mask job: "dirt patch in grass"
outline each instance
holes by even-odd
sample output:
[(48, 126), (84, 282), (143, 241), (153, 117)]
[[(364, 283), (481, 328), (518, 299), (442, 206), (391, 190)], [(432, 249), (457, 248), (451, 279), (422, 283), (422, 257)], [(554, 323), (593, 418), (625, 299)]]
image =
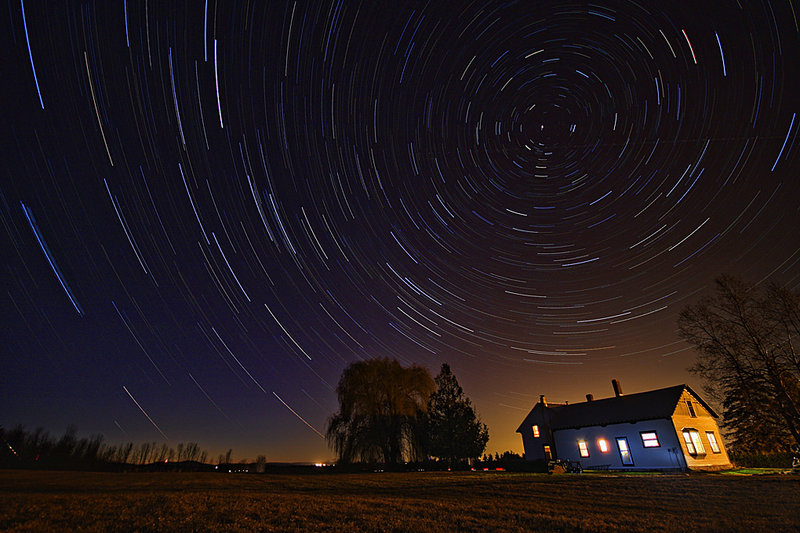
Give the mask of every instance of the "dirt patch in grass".
[(777, 531), (800, 530), (800, 476), (733, 476), (716, 474), (632, 476), (595, 474), (590, 476), (495, 473), (393, 473), (369, 474), (272, 475), (196, 473), (92, 473), (0, 471), (0, 531), (82, 530), (87, 531), (400, 531), (685, 531)]

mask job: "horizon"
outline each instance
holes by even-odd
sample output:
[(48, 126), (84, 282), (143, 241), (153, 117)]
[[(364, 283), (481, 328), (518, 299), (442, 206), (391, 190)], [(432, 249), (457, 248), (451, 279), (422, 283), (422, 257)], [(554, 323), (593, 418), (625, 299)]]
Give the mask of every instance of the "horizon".
[(422, 7), (343, 0), (308, 5), (290, 1), (253, 5), (236, 2), (104, 2), (54, 7), (19, 0), (2, 17), (9, 66), (1, 82), (7, 102), (0, 183), (0, 242), (6, 286), (2, 299), (0, 426), (42, 427), (55, 436), (74, 423), (80, 435), (103, 434), (107, 442), (196, 442), (213, 457), (231, 448), (235, 457), (265, 456), (275, 462), (331, 463), (334, 455), (323, 437), (329, 417), (338, 409), (335, 388), (344, 367), (358, 360), (385, 357), (426, 367), (434, 377), (447, 362), (490, 433), (486, 454), (523, 451), (516, 428), (541, 395), (558, 404), (612, 396), (611, 378), (629, 394), (681, 384), (703, 392), (701, 380), (687, 370), (696, 355), (677, 333), (679, 311), (713, 291), (715, 277), (728, 272), (754, 285), (774, 281), (796, 291), (800, 287), (799, 76), (800, 27), (793, 3), (773, 1), (735, 8), (682, 1), (655, 7), (619, 0), (588, 7), (566, 0), (539, 5), (444, 2)]

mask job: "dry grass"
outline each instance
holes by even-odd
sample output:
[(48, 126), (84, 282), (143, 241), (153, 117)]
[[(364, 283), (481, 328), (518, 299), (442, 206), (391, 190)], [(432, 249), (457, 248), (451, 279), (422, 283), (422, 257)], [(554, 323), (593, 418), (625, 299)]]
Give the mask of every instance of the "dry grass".
[(800, 476), (729, 476), (716, 474), (628, 476), (624, 475), (559, 475), (495, 473), (413, 473), (286, 475), (259, 475), (198, 473), (95, 473), (0, 471), (0, 530), (19, 531), (246, 531), (537, 531), (800, 531)]

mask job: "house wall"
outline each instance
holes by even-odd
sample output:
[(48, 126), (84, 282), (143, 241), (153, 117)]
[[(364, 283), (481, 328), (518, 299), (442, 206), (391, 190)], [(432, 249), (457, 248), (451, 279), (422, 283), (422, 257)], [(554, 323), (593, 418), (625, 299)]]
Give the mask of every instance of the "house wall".
[[(559, 459), (579, 461), (584, 469), (590, 469), (594, 466), (605, 465), (612, 469), (627, 470), (682, 469), (686, 466), (674, 427), (669, 418), (631, 423), (613, 424), (605, 426), (593, 426), (576, 429), (561, 429), (553, 432)], [(623, 465), (617, 442), (617, 437), (626, 437), (634, 466)], [(644, 447), (640, 432), (656, 432), (660, 446), (648, 448)], [(578, 440), (586, 440), (590, 457), (580, 457)], [(604, 438), (608, 443), (608, 452), (601, 452), (598, 441)]]
[[(551, 446), (551, 452), (556, 458), (556, 450), (553, 441), (553, 437), (549, 427), (549, 423), (550, 413), (538, 403), (533, 410), (528, 415), (519, 430), (523, 441), (525, 459), (529, 461), (540, 460), (545, 460), (544, 447), (546, 445)], [(539, 425), (540, 436), (536, 439), (533, 435), (532, 425)]]
[[(672, 417), (672, 423), (688, 468), (693, 469), (708, 470), (729, 468), (731, 464), (715, 418), (702, 405), (694, 396), (685, 390), (677, 405)], [(705, 450), (705, 454), (690, 454), (682, 435), (683, 429), (694, 429), (698, 431)], [(706, 432), (714, 432), (721, 453), (713, 453)], [(692, 417), (686, 402), (691, 400), (695, 416)]]

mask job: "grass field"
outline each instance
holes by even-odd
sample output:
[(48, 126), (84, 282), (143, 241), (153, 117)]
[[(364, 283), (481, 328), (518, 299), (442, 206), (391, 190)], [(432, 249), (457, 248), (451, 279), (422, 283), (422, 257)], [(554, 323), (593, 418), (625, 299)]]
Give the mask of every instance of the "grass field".
[(413, 473), (270, 475), (194, 473), (107, 473), (0, 471), (0, 531), (278, 531), (641, 531), (800, 531), (800, 476), (779, 475), (737, 476), (714, 474), (626, 476), (610, 474), (564, 475), (492, 473)]

